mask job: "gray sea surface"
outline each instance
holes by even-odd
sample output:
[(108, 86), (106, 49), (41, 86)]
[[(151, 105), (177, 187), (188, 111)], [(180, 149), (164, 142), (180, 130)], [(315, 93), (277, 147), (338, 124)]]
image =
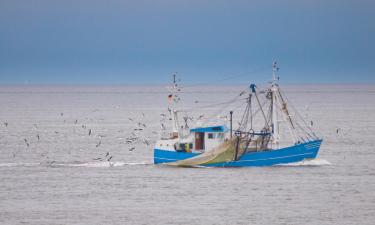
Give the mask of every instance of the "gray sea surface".
[[(0, 86), (0, 224), (228, 224), (375, 224), (375, 85), (298, 85), (285, 87), (285, 95), (308, 121), (312, 120), (324, 140), (317, 159), (309, 162), (268, 167), (236, 168), (179, 168), (152, 165), (152, 150), (160, 129), (160, 114), (166, 112), (168, 90), (163, 86)], [(246, 87), (240, 86), (197, 86), (184, 88), (181, 95), (187, 108), (202, 104), (190, 113), (195, 117), (220, 111), (221, 105), (216, 103), (229, 100)], [(139, 137), (130, 144), (128, 137)], [(209, 107), (203, 107), (204, 104), (213, 104)], [(234, 111), (237, 117), (241, 114)]]

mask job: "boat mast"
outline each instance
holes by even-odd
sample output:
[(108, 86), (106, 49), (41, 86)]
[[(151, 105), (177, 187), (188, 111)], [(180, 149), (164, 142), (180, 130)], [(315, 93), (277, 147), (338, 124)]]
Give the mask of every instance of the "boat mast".
[(271, 102), (272, 100), (272, 137), (273, 143), (276, 148), (279, 148), (279, 143), (280, 139), (279, 128), (278, 114), (277, 105), (277, 96), (276, 98), (278, 91), (278, 78), (276, 77), (276, 73), (278, 69), (277, 67), (277, 63), (275, 62), (274, 61), (272, 71), (273, 69), (273, 79), (271, 85), (271, 89), (272, 97)]
[(176, 94), (179, 90), (176, 79), (176, 74), (173, 74), (173, 83), (171, 88), (170, 89), (171, 93), (168, 97), (169, 103), (169, 110), (171, 115), (172, 129), (172, 137), (175, 138), (180, 137), (181, 131), (180, 133), (180, 128), (178, 118), (177, 111), (175, 108), (175, 104), (178, 102), (179, 98), (177, 94)]
[[(287, 108), (287, 105), (282, 96), (280, 92), (280, 89), (278, 83), (279, 78), (276, 74), (276, 73), (279, 69), (276, 62), (274, 62), (273, 65), (273, 79), (271, 83), (271, 87), (272, 99), (271, 97), (272, 105), (272, 135), (273, 143), (277, 149), (278, 147), (279, 149), (280, 137), (279, 127), (281, 120), (280, 121), (279, 118), (280, 114), (287, 123), (287, 126), (292, 139), (294, 143), (297, 143), (298, 139), (296, 134), (295, 132), (295, 128), (290, 114)], [(279, 108), (281, 112), (279, 115), (277, 107), (279, 107)]]

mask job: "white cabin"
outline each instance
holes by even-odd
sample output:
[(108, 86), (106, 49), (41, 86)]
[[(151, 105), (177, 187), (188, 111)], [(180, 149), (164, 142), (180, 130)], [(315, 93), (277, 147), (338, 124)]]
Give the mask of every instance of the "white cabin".
[(155, 147), (159, 149), (172, 151), (183, 152), (203, 152), (211, 149), (217, 146), (225, 141), (225, 135), (228, 130), (225, 126), (220, 125), (220, 126), (199, 127), (190, 129), (190, 134), (187, 138), (181, 139), (177, 136), (172, 136), (167, 139), (162, 139), (157, 142)]

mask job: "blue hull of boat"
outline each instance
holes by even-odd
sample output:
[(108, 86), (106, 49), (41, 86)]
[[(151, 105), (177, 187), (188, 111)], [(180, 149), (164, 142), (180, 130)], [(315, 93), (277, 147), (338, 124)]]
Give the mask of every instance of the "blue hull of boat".
[[(316, 158), (321, 144), (323, 140), (316, 140), (276, 150), (257, 152), (246, 153), (237, 161), (223, 163), (207, 164), (203, 166), (228, 167), (237, 167), (260, 166), (270, 166), (278, 164), (284, 164), (302, 161), (302, 160), (307, 159), (311, 159)], [(172, 162), (189, 158), (196, 156), (199, 153), (189, 153), (181, 152), (169, 151), (158, 149), (154, 149), (154, 164), (158, 164)]]

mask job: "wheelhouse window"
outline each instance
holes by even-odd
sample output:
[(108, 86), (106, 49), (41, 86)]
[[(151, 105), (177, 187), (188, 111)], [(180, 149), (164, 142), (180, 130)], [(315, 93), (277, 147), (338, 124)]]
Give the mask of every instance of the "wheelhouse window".
[(208, 139), (214, 139), (214, 134), (212, 133), (208, 133)]

